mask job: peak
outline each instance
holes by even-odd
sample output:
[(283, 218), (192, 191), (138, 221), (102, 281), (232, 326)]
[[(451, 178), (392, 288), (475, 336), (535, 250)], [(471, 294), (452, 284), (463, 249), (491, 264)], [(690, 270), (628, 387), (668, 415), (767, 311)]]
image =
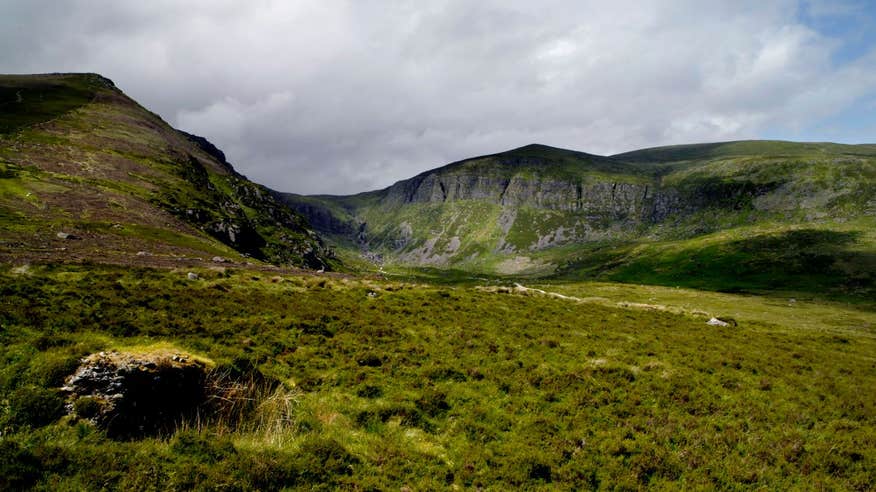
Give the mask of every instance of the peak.
[(511, 150), (513, 151), (520, 151), (541, 150), (565, 150), (538, 143), (533, 143)]
[(71, 82), (77, 82), (89, 85), (101, 86), (109, 88), (115, 88), (113, 81), (108, 78), (96, 73), (82, 72), (53, 72), (51, 73), (27, 74), (8, 74), (0, 76), (7, 84), (22, 84), (46, 82), (54, 82), (58, 83)]
[(531, 157), (535, 157), (547, 159), (565, 159), (569, 158), (594, 160), (603, 158), (593, 154), (535, 143), (533, 143), (498, 154), (500, 156)]
[(510, 150), (502, 153), (507, 154), (536, 153), (578, 153), (578, 152), (566, 149), (559, 148), (537, 143), (533, 143)]

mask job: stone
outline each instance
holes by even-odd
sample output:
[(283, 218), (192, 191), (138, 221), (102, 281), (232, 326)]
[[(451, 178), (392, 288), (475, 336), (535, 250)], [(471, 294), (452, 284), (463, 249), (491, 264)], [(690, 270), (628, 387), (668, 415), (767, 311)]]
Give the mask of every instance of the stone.
[[(68, 395), (67, 412), (81, 418), (86, 418), (115, 438), (132, 438), (169, 432), (175, 429), (183, 419), (194, 416), (207, 399), (207, 365), (190, 355), (166, 351), (140, 353), (118, 352), (112, 351), (93, 354), (83, 359), (74, 374), (68, 377), (62, 390)], [(87, 416), (81, 414), (81, 408), (88, 408)]]
[(77, 236), (66, 232), (59, 232), (55, 235), (60, 239), (69, 240), (76, 240), (81, 239)]
[(196, 273), (192, 272), (188, 272), (187, 275), (187, 279), (190, 280), (199, 280), (200, 277)]
[(226, 258), (219, 256), (214, 256), (212, 259), (213, 262), (218, 263), (224, 263), (228, 261)]
[(725, 327), (730, 326), (730, 323), (721, 320), (715, 317), (713, 317), (706, 323), (711, 326), (716, 326)]

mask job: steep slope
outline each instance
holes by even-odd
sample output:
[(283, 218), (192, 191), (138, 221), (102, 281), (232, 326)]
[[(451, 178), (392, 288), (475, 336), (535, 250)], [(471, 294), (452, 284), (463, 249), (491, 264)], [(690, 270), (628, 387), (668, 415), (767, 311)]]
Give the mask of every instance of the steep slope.
[(844, 292), (870, 292), (876, 278), (876, 147), (861, 145), (753, 141), (668, 147), (605, 157), (535, 145), (447, 165), (377, 191), (348, 197), (283, 195), (284, 201), (311, 218), (316, 227), (347, 247), (358, 247), (388, 267), (396, 265), (441, 267), (486, 273), (594, 277), (714, 288), (789, 288), (816, 291), (823, 285)]
[(301, 216), (281, 205), (264, 187), (253, 183), (234, 171), (221, 152), (205, 139), (176, 130), (123, 94), (110, 80), (93, 74), (51, 74), (30, 76), (0, 76), (0, 259), (20, 262), (45, 259), (69, 261), (98, 261), (118, 263), (156, 263), (217, 256), (244, 258), (320, 269), (332, 264), (332, 254)]
[[(648, 193), (653, 177), (649, 172), (613, 159), (538, 145), (530, 145), (509, 152), (479, 157), (451, 164), (397, 183), (386, 189), (347, 197), (283, 195), (284, 200), (297, 210), (307, 215), (320, 231), (348, 240), (353, 239), (378, 254), (412, 264), (445, 265), (461, 262), (476, 262), (495, 253), (511, 253), (532, 248), (540, 249), (594, 233), (593, 223), (606, 224), (617, 230), (625, 223), (639, 220), (639, 215), (662, 214), (662, 198)], [(537, 219), (528, 217), (543, 213), (561, 214), (564, 219), (561, 223), (536, 227)]]

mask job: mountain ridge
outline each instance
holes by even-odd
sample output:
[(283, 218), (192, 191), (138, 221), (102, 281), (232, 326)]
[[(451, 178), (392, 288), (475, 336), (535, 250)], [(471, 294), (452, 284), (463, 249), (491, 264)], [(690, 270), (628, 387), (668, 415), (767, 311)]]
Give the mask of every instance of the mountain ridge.
[[(532, 144), (505, 152), (462, 160), (427, 171), (379, 190), (344, 196), (307, 196), (277, 193), (289, 206), (307, 216), (315, 228), (344, 250), (346, 257), (375, 261), (380, 269), (433, 267), (485, 274), (631, 279), (630, 271), (641, 268), (647, 251), (657, 251), (674, 241), (684, 243), (693, 257), (708, 237), (722, 237), (729, 256), (736, 254), (729, 249), (755, 247), (760, 253), (749, 255), (753, 263), (739, 268), (741, 273), (758, 271), (766, 253), (761, 250), (772, 236), (786, 237), (790, 246), (827, 259), (836, 289), (858, 289), (844, 279), (848, 274), (863, 276), (867, 289), (871, 289), (876, 268), (869, 256), (829, 249), (830, 233), (842, 237), (853, 222), (855, 241), (838, 243), (876, 251), (876, 240), (869, 231), (876, 215), (876, 152), (871, 144), (855, 145), (774, 141), (736, 141), (643, 149), (612, 156), (602, 156)], [(684, 255), (649, 265), (659, 271), (687, 271), (697, 283), (700, 274), (678, 265)], [(773, 261), (796, 272), (795, 282), (804, 282), (804, 270), (787, 265), (810, 261), (790, 253)], [(733, 242), (753, 233), (765, 239), (756, 245)], [(733, 265), (727, 265), (719, 277), (726, 280)], [(679, 282), (678, 275), (669, 275), (660, 282)], [(795, 234), (801, 228), (813, 229), (813, 234)], [(816, 243), (806, 244), (810, 237), (820, 238)], [(752, 286), (766, 286), (761, 279)]]
[(329, 268), (334, 261), (333, 255), (304, 219), (279, 203), (267, 189), (248, 180), (231, 166), (221, 151), (204, 138), (176, 130), (118, 89), (111, 80), (96, 74), (55, 74), (0, 76), (0, 175), (0, 227), (3, 231), (0, 256), (15, 261), (93, 261), (140, 264), (191, 262), (213, 257), (238, 261), (260, 261), (313, 268)]

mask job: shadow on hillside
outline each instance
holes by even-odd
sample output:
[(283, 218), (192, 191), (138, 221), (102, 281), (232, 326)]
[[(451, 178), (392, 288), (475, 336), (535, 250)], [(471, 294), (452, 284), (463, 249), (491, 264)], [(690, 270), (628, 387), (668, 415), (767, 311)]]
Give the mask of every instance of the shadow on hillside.
[(660, 249), (648, 250), (628, 256), (624, 255), (624, 248), (617, 248), (617, 256), (604, 251), (598, 256), (607, 261), (604, 268), (590, 268), (598, 277), (624, 282), (686, 287), (713, 291), (743, 293), (795, 292), (806, 293), (822, 297), (871, 303), (876, 289), (876, 252), (857, 248), (862, 238), (861, 231), (837, 231), (813, 229), (798, 229), (775, 234), (757, 236), (700, 247), (693, 246), (669, 252)]

